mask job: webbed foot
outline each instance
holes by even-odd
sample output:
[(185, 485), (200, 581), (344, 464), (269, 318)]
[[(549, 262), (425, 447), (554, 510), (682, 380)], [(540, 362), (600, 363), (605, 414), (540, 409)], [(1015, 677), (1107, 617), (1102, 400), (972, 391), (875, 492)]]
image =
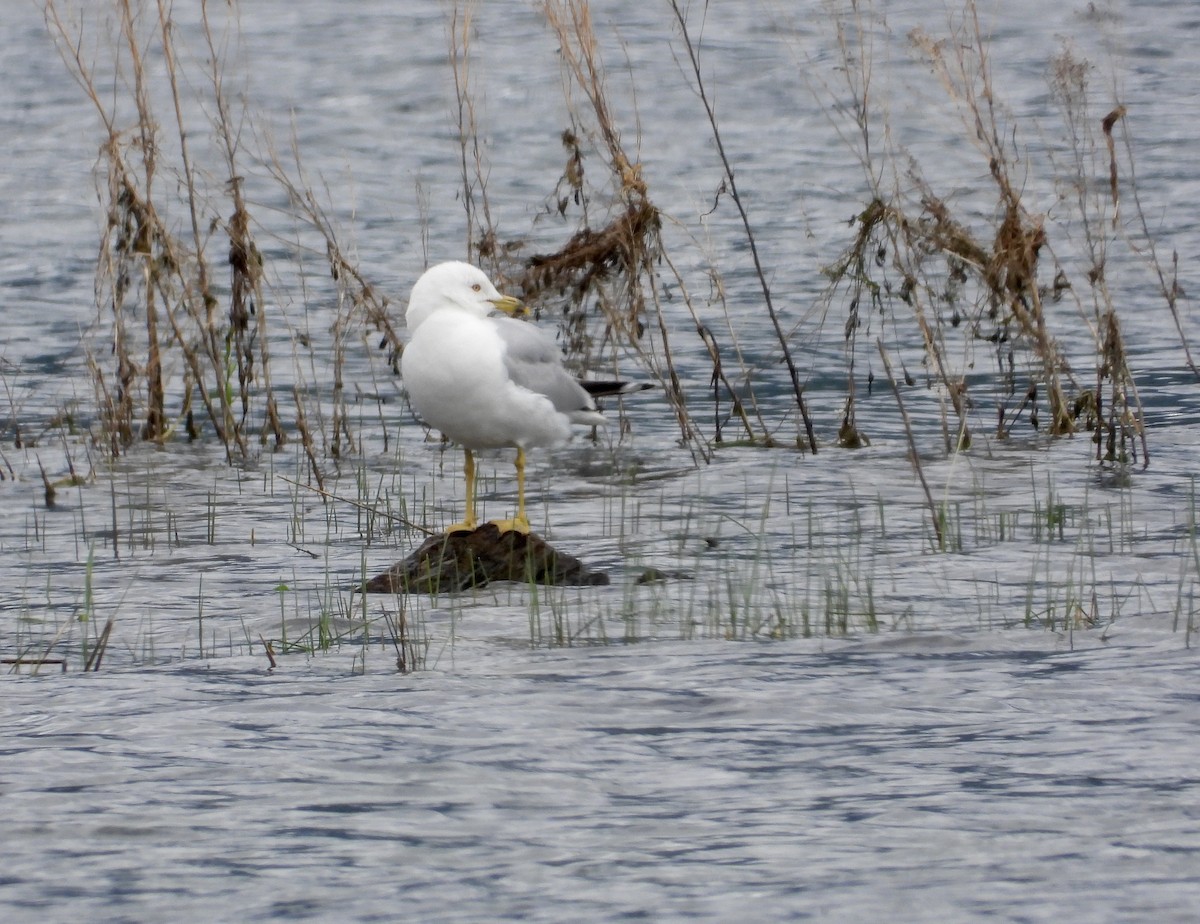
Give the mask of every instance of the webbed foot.
[(523, 534), (529, 534), (531, 530), (530, 524), (526, 518), (522, 517), (516, 517), (516, 518), (504, 520), (493, 520), (488, 523), (497, 527), (501, 535), (509, 532), (517, 532)]

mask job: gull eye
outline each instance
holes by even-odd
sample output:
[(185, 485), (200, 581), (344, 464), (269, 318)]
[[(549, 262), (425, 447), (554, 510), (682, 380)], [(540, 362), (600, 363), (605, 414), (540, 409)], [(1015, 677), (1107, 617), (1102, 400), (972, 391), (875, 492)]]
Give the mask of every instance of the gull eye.
[(482, 288), (481, 284), (477, 283), (472, 285), (472, 290), (476, 292), (480, 292)]

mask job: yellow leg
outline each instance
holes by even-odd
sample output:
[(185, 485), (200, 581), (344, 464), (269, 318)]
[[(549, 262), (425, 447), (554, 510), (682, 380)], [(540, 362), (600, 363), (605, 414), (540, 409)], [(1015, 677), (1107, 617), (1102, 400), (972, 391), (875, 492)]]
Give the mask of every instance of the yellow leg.
[(476, 487), (475, 470), (475, 463), (471, 450), (464, 447), (464, 471), (466, 492), (465, 507), (465, 519), (461, 522), (450, 526), (446, 529), (447, 533), (474, 531), (477, 524), (475, 508), (475, 491)]
[(491, 521), (497, 526), (501, 533), (513, 531), (524, 533), (530, 533), (530, 526), (526, 515), (525, 498), (525, 451), (518, 446), (515, 464), (518, 490), (518, 507), (517, 516), (510, 520)]
[(518, 489), (518, 511), (516, 519), (519, 524), (523, 524), (523, 532), (529, 532), (529, 523), (526, 515), (525, 492), (525, 453), (523, 448), (518, 447), (515, 461)]

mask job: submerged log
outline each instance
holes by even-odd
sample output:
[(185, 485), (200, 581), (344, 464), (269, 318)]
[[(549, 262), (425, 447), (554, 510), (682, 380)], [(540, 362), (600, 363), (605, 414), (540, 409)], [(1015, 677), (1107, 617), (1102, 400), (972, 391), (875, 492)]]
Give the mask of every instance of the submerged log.
[(365, 593), (446, 592), (481, 587), (493, 581), (510, 581), (556, 585), (604, 585), (610, 582), (606, 574), (588, 569), (579, 559), (556, 550), (539, 536), (512, 531), (501, 534), (496, 524), (486, 523), (471, 531), (433, 535), (404, 560), (366, 582), (360, 589)]

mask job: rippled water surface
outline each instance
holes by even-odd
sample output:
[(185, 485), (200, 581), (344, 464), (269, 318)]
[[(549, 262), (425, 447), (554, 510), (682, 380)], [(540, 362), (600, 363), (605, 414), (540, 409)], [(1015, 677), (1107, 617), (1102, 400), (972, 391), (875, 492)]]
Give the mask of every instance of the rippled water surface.
[(349, 676), (337, 659), (318, 659), (268, 676), (247, 658), (179, 669), (11, 682), (4, 695), (6, 821), (4, 891), (10, 920), (42, 919), (60, 907), (108, 920), (320, 919), (561, 920), (565, 918), (834, 919), (1187, 920), (1195, 904), (1194, 859), (1200, 843), (1192, 742), (1198, 727), (1194, 659), (1178, 646), (1142, 635), (1119, 644), (1069, 652), (1029, 637), (992, 637), (982, 644), (943, 637), (774, 646), (685, 643), (546, 652), (470, 646), (453, 671)]
[[(94, 187), (101, 127), (57, 55), (35, 4), (0, 0), (0, 285), (5, 426), (0, 487), (0, 656), (61, 659), (36, 671), (6, 663), (0, 684), (0, 916), (4, 921), (421, 920), (1191, 920), (1198, 904), (1200, 692), (1193, 642), (1200, 574), (1194, 478), (1200, 403), (1178, 330), (1139, 251), (1115, 247), (1108, 269), (1146, 419), (1149, 467), (1095, 464), (1086, 435), (1053, 443), (1030, 431), (996, 442), (980, 419), (971, 452), (946, 458), (937, 429), (944, 399), (932, 388), (906, 391), (930, 497), (916, 477), (889, 388), (861, 395), (858, 420), (873, 444), (855, 452), (833, 448), (846, 374), (839, 336), (809, 336), (828, 263), (842, 250), (865, 195), (861, 172), (818, 101), (843, 78), (825, 5), (725, 1), (708, 5), (703, 60), (772, 284), (797, 343), (823, 450), (815, 456), (729, 445), (699, 465), (656, 392), (626, 403), (629, 430), (535, 454), (530, 467), (531, 517), (552, 541), (610, 575), (609, 587), (537, 589), (514, 585), (434, 598), (352, 597), (349, 586), (406, 555), (421, 538), (385, 513), (435, 525), (455, 518), (462, 490), (458, 456), (424, 440), (394, 379), (364, 350), (347, 371), (359, 394), (355, 457), (325, 462), (330, 503), (311, 489), (308, 462), (297, 444), (230, 467), (213, 441), (137, 448), (110, 465), (60, 415), (87, 427), (96, 406), (81, 344), (95, 317), (94, 268), (102, 213)], [(398, 307), (426, 260), (462, 256), (465, 238), (444, 4), (246, 3), (229, 77), (254, 113), (254, 147), (294, 136), (341, 236), (368, 278)], [(1194, 41), (1200, 19), (1188, 3), (1039, 5), (1019, 0), (987, 22), (996, 84), (1033, 150), (1058, 150), (1060, 126), (1045, 78), (1064, 42), (1089, 62), (1095, 111), (1126, 104), (1143, 208), (1167, 265), (1177, 252), (1183, 333), (1194, 334), (1200, 174), (1194, 160), (1200, 101)], [(595, 4), (620, 121), (657, 204), (704, 240), (673, 250), (703, 292), (705, 249), (722, 270), (734, 316), (759, 297), (735, 213), (716, 197), (722, 174), (665, 3)], [(480, 3), (471, 39), (491, 207), (502, 230), (524, 234), (561, 175), (566, 110), (555, 43), (534, 4)], [(944, 3), (904, 3), (873, 36), (876, 92), (888, 99), (891, 135), (969, 210), (988, 177), (968, 137), (904, 39), (913, 28), (945, 34)], [(323, 337), (337, 312), (315, 279), (272, 280), (277, 357), (308, 332)], [(765, 409), (787, 408), (789, 389), (766, 318), (741, 328)], [(511, 502), (510, 464), (489, 456), (481, 496), (490, 516)], [(1053, 222), (1065, 211), (1052, 178), (1030, 171), (1025, 202)], [(1050, 320), (1078, 369), (1095, 363), (1087, 333), (1060, 313)], [(681, 378), (702, 393), (709, 371), (702, 343), (676, 341)], [(251, 162), (253, 209), (267, 225), (288, 203)], [(259, 240), (283, 264), (307, 239), (284, 218)], [(46, 507), (40, 465), (60, 483), (71, 467), (95, 474)], [(538, 220), (529, 247), (558, 247), (563, 225)], [(109, 619), (112, 633), (98, 672), (81, 671)], [(929, 497), (945, 512), (945, 550), (934, 550)], [(396, 671), (401, 617), (406, 668)]]

